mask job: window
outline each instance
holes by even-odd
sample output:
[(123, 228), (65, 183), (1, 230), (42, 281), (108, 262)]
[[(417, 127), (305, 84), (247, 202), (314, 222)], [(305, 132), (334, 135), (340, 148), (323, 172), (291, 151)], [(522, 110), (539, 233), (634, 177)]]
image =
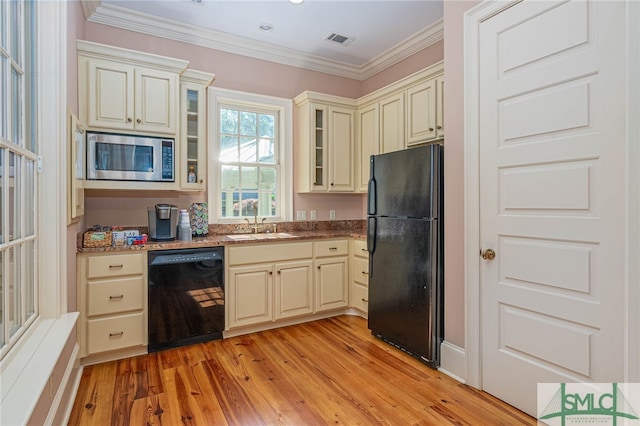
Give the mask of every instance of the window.
[(291, 143), (291, 102), (292, 101), (218, 89), (212, 91), (212, 101), (210, 106), (212, 135), (211, 145), (212, 163), (209, 186), (209, 204), (215, 208), (218, 222), (240, 222), (255, 216), (275, 221), (290, 219), (291, 191), (291, 160), (287, 161), (291, 154), (291, 149), (286, 149)]
[(37, 108), (35, 58), (31, 53), (35, 51), (35, 2), (11, 1), (0, 3), (0, 91), (3, 95), (0, 101), (0, 319), (0, 358), (4, 356), (34, 321), (38, 314), (37, 296), (38, 292), (36, 266), (38, 241), (36, 229), (37, 218), (35, 212), (36, 188), (37, 140), (35, 120)]

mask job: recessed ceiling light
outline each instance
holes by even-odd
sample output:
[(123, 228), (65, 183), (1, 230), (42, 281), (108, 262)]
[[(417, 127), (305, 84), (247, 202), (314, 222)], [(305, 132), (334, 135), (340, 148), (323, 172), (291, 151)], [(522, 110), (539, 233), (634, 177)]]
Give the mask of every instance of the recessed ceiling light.
[(297, 5), (303, 3), (304, 0), (289, 0), (290, 3)]
[(273, 25), (269, 23), (263, 23), (259, 25), (259, 29), (262, 31), (267, 32), (269, 32), (273, 30)]

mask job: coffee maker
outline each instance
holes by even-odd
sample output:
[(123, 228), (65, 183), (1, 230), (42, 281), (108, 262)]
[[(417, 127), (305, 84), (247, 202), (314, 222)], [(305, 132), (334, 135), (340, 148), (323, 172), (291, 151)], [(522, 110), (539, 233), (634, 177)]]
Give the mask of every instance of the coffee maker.
[(156, 204), (155, 207), (148, 207), (148, 216), (149, 238), (154, 241), (171, 241), (176, 239), (178, 219), (178, 213), (179, 211), (177, 206), (168, 204)]

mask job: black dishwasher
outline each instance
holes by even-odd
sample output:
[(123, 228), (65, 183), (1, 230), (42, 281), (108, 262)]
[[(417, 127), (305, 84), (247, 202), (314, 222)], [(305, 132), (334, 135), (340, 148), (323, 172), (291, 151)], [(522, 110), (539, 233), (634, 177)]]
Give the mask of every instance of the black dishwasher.
[(148, 251), (148, 352), (154, 352), (166, 349), (218, 339), (222, 338), (225, 322), (224, 265), (224, 247), (212, 247), (212, 248)]

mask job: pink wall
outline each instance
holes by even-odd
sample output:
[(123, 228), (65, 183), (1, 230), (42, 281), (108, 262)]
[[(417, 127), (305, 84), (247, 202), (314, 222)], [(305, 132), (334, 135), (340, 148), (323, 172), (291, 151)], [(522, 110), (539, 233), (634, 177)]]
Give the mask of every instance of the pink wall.
[(445, 158), (445, 318), (445, 340), (462, 348), (465, 348), (465, 331), (464, 254), (464, 83), (463, 67), (464, 61), (463, 52), (463, 14), (479, 2), (473, 1), (444, 1), (444, 51), (446, 87), (444, 105), (446, 121)]
[[(352, 98), (356, 98), (413, 73), (442, 59), (442, 42), (427, 48), (363, 82), (355, 80), (251, 58), (170, 40), (145, 35), (94, 23), (85, 22), (85, 40), (187, 60), (191, 68), (214, 73), (216, 77), (212, 86), (292, 99), (304, 90), (309, 90)], [(91, 192), (86, 195), (86, 224), (146, 225), (144, 214), (146, 206), (153, 206), (159, 199), (157, 194), (121, 197), (117, 195)], [(305, 210), (309, 219), (311, 210), (317, 210), (318, 220), (329, 220), (329, 210), (336, 210), (336, 219), (360, 219), (364, 217), (365, 196), (361, 194), (318, 195), (314, 194), (294, 194), (294, 210)], [(163, 201), (183, 207), (193, 199), (206, 201), (206, 193), (170, 197), (162, 196)], [(141, 223), (132, 222), (144, 219)]]

